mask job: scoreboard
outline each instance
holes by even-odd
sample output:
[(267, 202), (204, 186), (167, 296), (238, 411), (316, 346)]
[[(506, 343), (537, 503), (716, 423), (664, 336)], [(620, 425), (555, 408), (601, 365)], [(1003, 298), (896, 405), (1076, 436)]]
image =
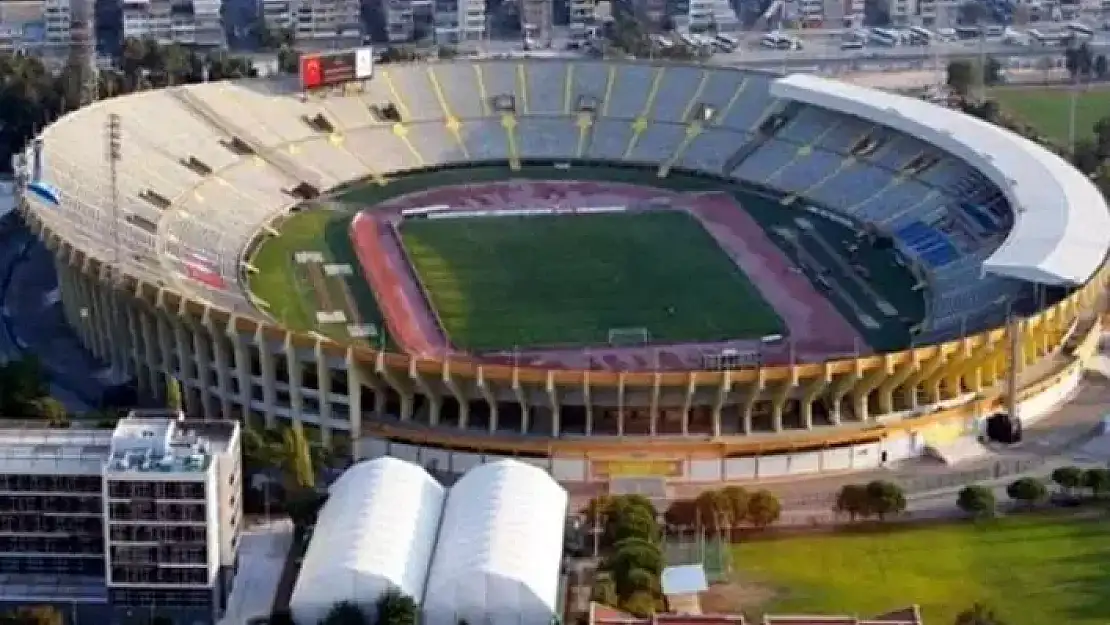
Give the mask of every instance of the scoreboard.
[(361, 47), (356, 49), (343, 51), (305, 54), (301, 56), (299, 69), (302, 89), (309, 90), (352, 81), (370, 78), (373, 73), (373, 51), (371, 47)]

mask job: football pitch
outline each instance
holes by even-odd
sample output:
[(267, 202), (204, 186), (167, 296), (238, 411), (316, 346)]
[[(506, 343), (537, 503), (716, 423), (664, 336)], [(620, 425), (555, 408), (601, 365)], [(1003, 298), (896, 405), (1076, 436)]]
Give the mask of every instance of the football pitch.
[(741, 583), (756, 584), (771, 589), (772, 598), (756, 609), (761, 612), (855, 614), (872, 615), (919, 603), (926, 623), (951, 624), (958, 613), (978, 601), (990, 606), (1007, 625), (1043, 625), (1062, 622), (1071, 625), (1106, 625), (1110, 611), (1110, 566), (1110, 528), (1102, 518), (1087, 520), (1045, 515), (1011, 517), (978, 523), (965, 522), (925, 527), (892, 528), (888, 531), (826, 534), (776, 540), (752, 541), (733, 547), (733, 569)]
[[(1072, 90), (1067, 88), (998, 87), (990, 91), (990, 96), (999, 102), (1002, 109), (1033, 126), (1059, 145), (1066, 146), (1069, 140)], [(1080, 90), (1076, 96), (1076, 138), (1092, 137), (1094, 124), (1104, 117), (1110, 116), (1110, 89), (1099, 86)]]
[(610, 330), (645, 328), (653, 342), (706, 342), (785, 333), (782, 321), (747, 278), (696, 219), (679, 211), (577, 215), (415, 220), (402, 222), (400, 232), (407, 254), (452, 344), (476, 352), (530, 347), (598, 345), (608, 343)]

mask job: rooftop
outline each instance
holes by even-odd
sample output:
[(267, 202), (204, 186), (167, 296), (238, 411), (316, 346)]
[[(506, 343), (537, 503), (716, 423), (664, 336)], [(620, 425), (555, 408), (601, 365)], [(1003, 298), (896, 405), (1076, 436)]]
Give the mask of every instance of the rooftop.
[(84, 428), (59, 429), (47, 427), (43, 422), (4, 422), (0, 427), (0, 474), (100, 475), (107, 465), (111, 471), (205, 472), (211, 463), (212, 455), (225, 451), (238, 432), (238, 424), (230, 421), (194, 421), (182, 419), (180, 415), (160, 411), (156, 412), (134, 412), (119, 421), (115, 430)]
[(589, 625), (923, 625), (917, 607), (914, 606), (868, 619), (863, 619), (853, 616), (792, 615), (764, 615), (763, 620), (745, 620), (740, 614), (675, 614), (661, 613), (648, 618), (639, 618), (612, 608), (596, 603), (591, 603)]
[(229, 421), (192, 421), (184, 419), (184, 415), (165, 412), (136, 411), (120, 421), (111, 437), (111, 453), (107, 469), (117, 472), (202, 473), (208, 470), (213, 456), (226, 450), (237, 430), (237, 423)]

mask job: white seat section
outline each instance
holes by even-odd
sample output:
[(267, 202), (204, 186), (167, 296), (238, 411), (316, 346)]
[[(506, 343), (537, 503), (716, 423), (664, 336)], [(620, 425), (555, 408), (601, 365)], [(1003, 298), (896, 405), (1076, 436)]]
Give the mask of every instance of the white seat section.
[(328, 178), (331, 185), (337, 185), (342, 182), (364, 177), (370, 173), (367, 166), (340, 145), (333, 145), (328, 136), (320, 136), (298, 144), (291, 144), (290, 154), (294, 161), (301, 167), (314, 169), (324, 174)]
[[(632, 120), (640, 116), (648, 104), (649, 94), (652, 94), (652, 86), (657, 74), (665, 75), (666, 70), (665, 66), (655, 67), (647, 65), (631, 64), (627, 65), (618, 65), (613, 75), (613, 81), (609, 93), (610, 100), (604, 114), (611, 119), (623, 119)], [(657, 90), (654, 95), (659, 95)]]
[(572, 92), (568, 90), (568, 79), (572, 63), (559, 60), (531, 61), (524, 66), (526, 80), (530, 115), (565, 115), (574, 113), (575, 104)]
[(706, 129), (691, 140), (676, 165), (684, 168), (694, 170), (700, 170), (720, 175), (728, 157), (743, 145), (751, 140), (750, 136), (721, 128), (711, 127)]
[(608, 91), (610, 73), (615, 76), (616, 70), (611, 71), (608, 64), (597, 62), (575, 62), (572, 78), (572, 96), (574, 100), (572, 106), (577, 113), (580, 102), (590, 98), (599, 105), (599, 113), (603, 112), (606, 106), (605, 99)]
[(372, 79), (386, 83), (391, 95), (390, 99), (400, 109), (405, 122), (416, 122), (445, 119), (448, 114), (441, 105), (434, 87), (439, 83), (433, 84), (430, 65), (395, 65), (384, 67), (380, 66), (376, 69), (377, 75)]
[(604, 118), (599, 120), (593, 125), (586, 155), (591, 158), (614, 160), (621, 160), (632, 138), (633, 131), (630, 119), (612, 119)]
[(518, 149), (522, 158), (539, 158), (566, 159), (575, 157), (580, 129), (575, 125), (573, 117), (566, 116), (556, 117), (542, 117), (533, 115), (521, 117), (516, 129), (516, 135), (518, 139)]
[(464, 120), (487, 116), (491, 113), (489, 104), (480, 88), (484, 88), (484, 80), (480, 80), (482, 63), (459, 63), (455, 64), (438, 64), (430, 66), (443, 90), (443, 95), (454, 115)]
[(229, 125), (229, 130), (238, 130), (248, 143), (257, 143), (263, 147), (274, 147), (293, 141), (301, 141), (317, 132), (300, 118), (313, 112), (313, 108), (290, 96), (271, 95), (256, 86), (256, 82), (222, 82), (197, 85), (185, 91), (194, 99)]
[(667, 160), (676, 150), (686, 136), (687, 126), (671, 123), (650, 123), (635, 141), (633, 148), (627, 155), (627, 161), (644, 163), (654, 165)]
[(684, 115), (689, 108), (692, 114), (694, 106), (701, 100), (702, 85), (708, 81), (709, 70), (691, 66), (674, 66), (668, 68), (662, 76), (650, 118), (659, 122), (687, 123)]
[(352, 131), (345, 138), (345, 147), (366, 163), (378, 173), (383, 174), (421, 167), (420, 162), (393, 131), (391, 126), (375, 126)]
[[(461, 131), (458, 137), (446, 127), (442, 121), (438, 120), (413, 124), (408, 127), (407, 139), (416, 151), (425, 165), (433, 165), (447, 163), (465, 162), (469, 160), (468, 154), (464, 148), (465, 143), (461, 139)], [(464, 122), (463, 128), (467, 127)]]
[(368, 103), (358, 96), (325, 96), (318, 101), (319, 111), (342, 131), (347, 131), (380, 123), (372, 116)]
[(503, 160), (509, 158), (507, 134), (499, 119), (470, 120), (463, 125), (462, 133), (467, 150), (474, 160)]

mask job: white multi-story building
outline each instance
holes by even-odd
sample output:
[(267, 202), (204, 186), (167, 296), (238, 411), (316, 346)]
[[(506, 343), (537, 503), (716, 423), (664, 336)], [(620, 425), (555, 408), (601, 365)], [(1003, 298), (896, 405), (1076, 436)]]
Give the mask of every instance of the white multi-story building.
[(236, 569), (241, 518), (241, 480), (239, 426), (234, 421), (189, 421), (163, 412), (128, 416), (113, 430), (10, 429), (0, 431), (0, 605), (59, 604), (69, 605), (67, 621), (74, 625), (146, 623), (156, 616), (165, 616), (176, 622), (216, 622), (225, 609)]
[(886, 0), (886, 5), (893, 25), (900, 26), (908, 25), (911, 20), (917, 13), (917, 0)]
[(583, 42), (591, 38), (597, 29), (597, 0), (569, 0), (569, 29), (571, 41)]
[(689, 30), (693, 32), (703, 32), (712, 28), (721, 31), (735, 31), (739, 26), (739, 20), (734, 9), (728, 0), (690, 0), (689, 4), (688, 23)]
[(479, 41), (487, 37), (488, 22), (486, 0), (385, 0), (384, 7), (387, 37), (390, 43), (404, 43), (432, 35), (437, 44), (450, 45)]
[(434, 24), (434, 34), (436, 43), (442, 45), (452, 45), (470, 41), (479, 41), (486, 37), (487, 20), (485, 0), (434, 0), (432, 5)]
[(9, 52), (18, 50), (35, 51), (44, 48), (58, 50), (63, 50), (71, 44), (73, 27), (71, 7), (71, 0), (16, 0), (11, 2), (0, 2), (0, 51)]
[(123, 34), (125, 38), (139, 38), (152, 39), (162, 44), (175, 43), (205, 47), (217, 47), (223, 45), (225, 38), (221, 17), (222, 0), (123, 0)]
[(288, 7), (293, 35), (298, 47), (305, 49), (345, 48), (361, 45), (363, 32), (361, 17), (361, 5), (359, 0), (289, 0)]

